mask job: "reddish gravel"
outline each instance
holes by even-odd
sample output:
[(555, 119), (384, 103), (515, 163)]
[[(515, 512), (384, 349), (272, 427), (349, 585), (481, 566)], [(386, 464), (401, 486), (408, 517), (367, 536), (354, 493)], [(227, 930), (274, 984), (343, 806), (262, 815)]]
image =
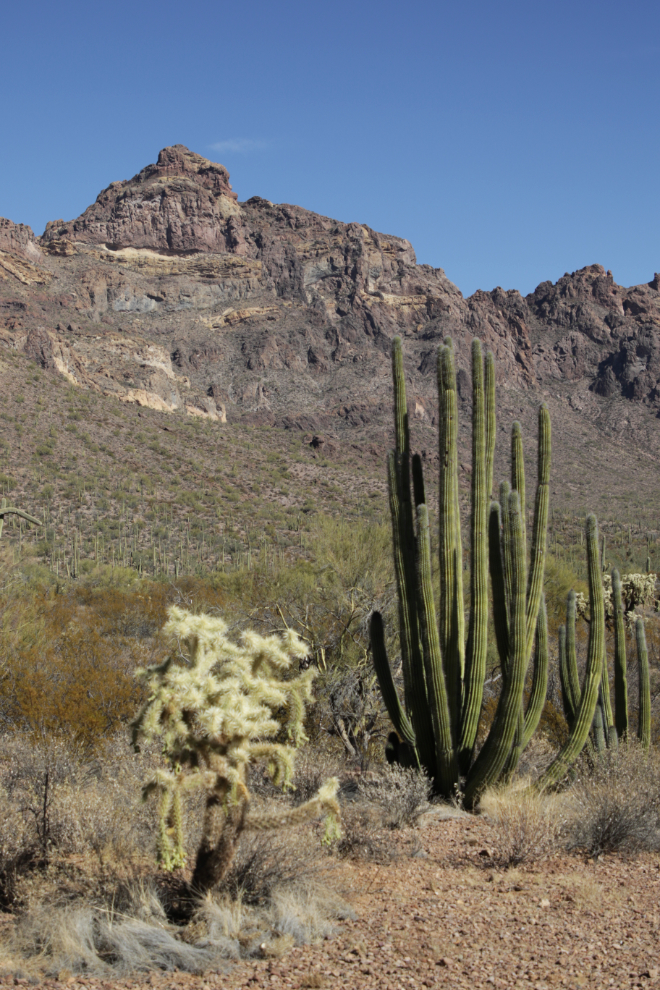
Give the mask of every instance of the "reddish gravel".
[[(400, 858), (387, 865), (343, 863), (338, 870), (342, 887), (357, 913), (357, 920), (341, 923), (336, 936), (317, 945), (295, 948), (282, 958), (247, 961), (234, 966), (228, 974), (209, 973), (201, 977), (175, 973), (112, 982), (73, 978), (66, 981), (71, 987), (118, 988), (220, 987), (227, 989), (351, 987), (363, 990), (406, 990), (413, 987), (528, 988), (539, 990), (552, 986), (620, 988), (660, 986), (660, 857), (650, 854), (628, 860), (614, 856), (594, 862), (564, 855), (541, 865), (505, 871), (489, 868), (490, 826), (483, 820), (464, 817), (456, 820), (432, 820), (419, 830), (423, 852), (414, 858)], [(53, 980), (43, 986), (62, 986)]]

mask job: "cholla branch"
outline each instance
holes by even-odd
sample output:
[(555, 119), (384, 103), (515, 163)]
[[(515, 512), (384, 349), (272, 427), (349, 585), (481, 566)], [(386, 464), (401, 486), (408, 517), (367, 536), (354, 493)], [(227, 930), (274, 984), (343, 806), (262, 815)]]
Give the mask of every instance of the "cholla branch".
[[(172, 869), (185, 864), (181, 803), (187, 791), (202, 787), (207, 795), (203, 840), (197, 858), (195, 881), (198, 889), (212, 885), (227, 868), (242, 828), (276, 828), (328, 813), (330, 831), (336, 829), (340, 811), (336, 801), (337, 780), (327, 781), (315, 798), (288, 814), (250, 818), (244, 812), (250, 797), (246, 784), (248, 764), (263, 761), (276, 786), (291, 787), (296, 749), (307, 740), (303, 725), (308, 704), (313, 701), (312, 682), (316, 672), (311, 666), (301, 674), (284, 679), (293, 666), (308, 655), (307, 645), (289, 628), (281, 637), (245, 631), (236, 643), (228, 637), (228, 626), (220, 617), (194, 614), (175, 606), (170, 609), (164, 632), (175, 639), (183, 659), (170, 656), (162, 664), (135, 672), (148, 689), (148, 699), (133, 724), (133, 743), (137, 747), (140, 739), (161, 738), (167, 766), (145, 785), (143, 796), (159, 793), (159, 860), (165, 868)], [(289, 744), (272, 741), (285, 729)]]
[[(625, 619), (628, 626), (633, 629), (637, 616), (636, 609), (659, 604), (656, 598), (656, 573), (629, 573), (621, 576), (621, 591)], [(606, 573), (603, 577), (603, 583), (605, 615), (607, 621), (612, 620), (614, 615), (612, 593), (612, 582), (611, 575)], [(576, 595), (576, 615), (587, 619), (590, 608), (589, 598), (579, 591)]]

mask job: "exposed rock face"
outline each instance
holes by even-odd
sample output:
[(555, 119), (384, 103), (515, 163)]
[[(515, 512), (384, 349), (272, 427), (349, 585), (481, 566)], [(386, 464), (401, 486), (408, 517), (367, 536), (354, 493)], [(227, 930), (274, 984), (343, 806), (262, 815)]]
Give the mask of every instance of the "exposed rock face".
[(119, 248), (132, 247), (179, 251), (226, 251), (231, 217), (237, 213), (236, 194), (232, 192), (227, 169), (189, 151), (182, 144), (160, 151), (157, 164), (148, 166), (131, 180), (112, 183), (78, 219), (67, 223), (55, 221), (48, 224), (42, 239), (45, 246), (57, 253), (63, 253), (61, 242), (77, 241)]
[(36, 241), (32, 230), (28, 225), (16, 224), (6, 218), (0, 217), (0, 251), (8, 252), (33, 262), (39, 263), (42, 253)]
[[(77, 384), (166, 411), (179, 411), (221, 423), (242, 419), (325, 436), (334, 429), (389, 429), (391, 387), (389, 365), (391, 337), (402, 333), (410, 381), (410, 415), (425, 429), (436, 417), (435, 374), (437, 346), (448, 333), (457, 340), (461, 409), (469, 408), (469, 339), (477, 335), (496, 353), (499, 384), (521, 409), (534, 406), (540, 391), (568, 415), (589, 417), (614, 433), (623, 428), (612, 403), (624, 402), (628, 410), (660, 410), (660, 276), (645, 285), (624, 289), (598, 264), (544, 283), (524, 299), (517, 291), (479, 291), (466, 300), (440, 269), (417, 264), (411, 243), (355, 223), (341, 223), (294, 206), (273, 204), (258, 197), (239, 204), (226, 169), (179, 145), (161, 151), (156, 162), (130, 180), (112, 183), (77, 220), (50, 222), (38, 245), (29, 228), (0, 219), (0, 338), (6, 346), (21, 348)], [(641, 413), (624, 417), (633, 432)]]

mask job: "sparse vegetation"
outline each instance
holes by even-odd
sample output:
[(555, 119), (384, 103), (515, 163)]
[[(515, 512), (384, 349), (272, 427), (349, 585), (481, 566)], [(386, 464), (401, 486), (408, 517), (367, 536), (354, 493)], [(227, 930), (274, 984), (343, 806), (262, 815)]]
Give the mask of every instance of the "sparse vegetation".
[[(26, 387), (19, 407), (7, 396), (3, 421), (13, 442), (0, 445), (0, 484), (4, 497), (45, 522), (34, 530), (7, 515), (1, 544), (3, 585), (0, 589), (0, 906), (9, 919), (0, 938), (0, 972), (36, 979), (66, 973), (106, 976), (171, 967), (198, 973), (246, 956), (276, 960), (293, 946), (324, 936), (350, 909), (334, 891), (333, 870), (345, 859), (381, 866), (424, 853), (416, 823), (428, 806), (428, 779), (417, 770), (382, 763), (390, 727), (371, 665), (368, 624), (374, 610), (382, 614), (395, 688), (403, 689), (395, 584), (383, 480), (378, 464), (348, 451), (321, 458), (302, 437), (237, 425), (228, 434), (145, 410), (138, 423), (135, 409), (74, 389), (58, 409), (59, 383), (44, 375), (38, 389), (52, 393), (42, 405)], [(193, 615), (232, 616), (231, 642), (251, 627), (264, 637), (292, 630), (304, 640), (304, 653), (284, 679), (315, 671), (315, 698), (302, 724), (310, 742), (301, 750), (290, 793), (283, 795), (257, 766), (245, 778), (252, 813), (282, 820), (311, 800), (328, 777), (339, 776), (343, 834), (326, 849), (321, 844), (321, 824), (267, 834), (241, 832), (233, 859), (204, 901), (190, 902), (191, 868), (167, 872), (155, 864), (174, 819), (159, 823), (158, 805), (140, 800), (142, 782), (177, 768), (152, 743), (133, 755), (127, 744), (128, 723), (148, 695), (134, 670), (163, 663), (171, 646), (160, 632), (172, 605)], [(562, 704), (556, 638), (570, 587), (584, 596), (583, 617), (576, 615), (575, 657), (578, 680), (584, 682), (589, 630), (583, 520), (560, 505), (549, 513), (544, 585), (549, 633), (547, 694), (533, 742), (521, 755), (517, 778), (482, 795), (481, 808), (490, 823), (487, 868), (523, 869), (569, 851), (575, 857), (657, 849), (656, 749), (643, 754), (634, 741), (640, 723), (657, 739), (660, 637), (651, 569), (660, 559), (654, 518), (640, 510), (629, 523), (601, 517), (600, 566), (618, 564), (633, 591), (622, 633), (629, 656), (636, 657), (636, 617), (644, 616), (650, 705), (645, 707), (643, 677), (626, 680), (629, 744), (585, 755), (552, 796), (524, 785), (541, 777), (569, 735)], [(501, 664), (489, 618), (483, 699), (476, 731), (476, 753), (490, 732), (501, 694)], [(192, 852), (202, 844), (207, 793), (202, 789), (181, 803), (181, 829)], [(612, 656), (616, 643), (615, 616), (609, 609), (604, 636)], [(437, 547), (432, 528), (430, 582), (438, 593)], [(429, 505), (437, 493), (433, 471), (427, 481)], [(527, 706), (533, 689), (531, 670), (522, 691)], [(468, 611), (470, 572), (463, 571)], [(11, 365), (22, 375), (24, 362), (19, 355)], [(287, 744), (285, 731), (272, 741)]]

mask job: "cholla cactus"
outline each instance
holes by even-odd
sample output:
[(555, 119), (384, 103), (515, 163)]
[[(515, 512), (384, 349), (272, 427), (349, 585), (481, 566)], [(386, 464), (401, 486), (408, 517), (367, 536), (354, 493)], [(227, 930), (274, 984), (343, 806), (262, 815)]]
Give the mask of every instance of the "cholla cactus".
[[(631, 573), (621, 576), (621, 584), (622, 600), (625, 614), (634, 613), (638, 606), (644, 607), (650, 605), (656, 601), (656, 573)], [(605, 611), (607, 619), (611, 619), (613, 615), (612, 592), (612, 576), (606, 573), (603, 577)], [(630, 624), (634, 624), (635, 616)]]
[[(656, 573), (631, 573), (621, 576), (621, 592), (624, 615), (627, 625), (634, 629), (637, 614), (635, 610), (639, 607), (645, 607), (655, 603), (656, 607), (660, 604), (656, 599)], [(607, 621), (613, 620), (614, 612), (612, 594), (612, 579), (610, 574), (603, 574), (603, 583), (605, 615)], [(579, 591), (576, 595), (576, 611), (577, 617), (588, 618), (590, 607), (589, 598)]]
[[(201, 844), (197, 856), (192, 885), (197, 892), (207, 890), (221, 879), (232, 861), (240, 833), (245, 829), (276, 828), (328, 813), (326, 836), (336, 831), (339, 814), (336, 779), (328, 781), (311, 801), (281, 814), (249, 817), (248, 810), (247, 768), (250, 763), (264, 761), (275, 784), (291, 788), (295, 751), (306, 739), (303, 722), (307, 705), (312, 701), (312, 682), (316, 671), (312, 668), (288, 680), (283, 679), (294, 661), (306, 658), (308, 649), (291, 629), (281, 637), (264, 637), (250, 630), (241, 634), (238, 644), (229, 639), (225, 621), (208, 615), (195, 615), (173, 606), (163, 632), (179, 640), (179, 660), (172, 654), (161, 664), (135, 673), (146, 685), (150, 696), (133, 725), (133, 742), (161, 736), (167, 765), (144, 788), (145, 797), (154, 792), (160, 793), (159, 859), (170, 870), (185, 863), (182, 811), (183, 795), (193, 788), (203, 788), (207, 797)], [(285, 730), (289, 743), (273, 742)]]

